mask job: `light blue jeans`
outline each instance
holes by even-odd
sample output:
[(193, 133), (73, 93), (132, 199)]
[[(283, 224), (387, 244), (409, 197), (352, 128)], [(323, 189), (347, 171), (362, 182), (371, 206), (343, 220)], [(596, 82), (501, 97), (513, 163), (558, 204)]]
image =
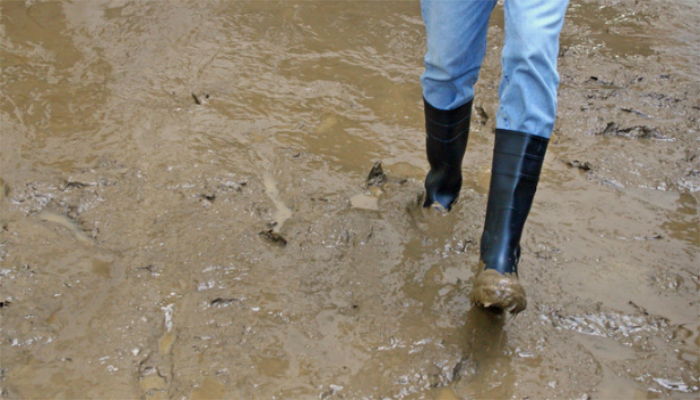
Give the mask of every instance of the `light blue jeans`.
[[(559, 79), (556, 66), (559, 49), (559, 35), (562, 27), (568, 0), (504, 0), (505, 42), (502, 53), (502, 77), (499, 90), (499, 108), (497, 114), (496, 127), (548, 138), (551, 134), (555, 120)], [(425, 71), (421, 78), (424, 98), (435, 108), (446, 110), (454, 109), (474, 99), (474, 88), (486, 50), (487, 27), (490, 15), (495, 5), (496, 0), (421, 0), (422, 13), (427, 33), (427, 52), (425, 56)]]

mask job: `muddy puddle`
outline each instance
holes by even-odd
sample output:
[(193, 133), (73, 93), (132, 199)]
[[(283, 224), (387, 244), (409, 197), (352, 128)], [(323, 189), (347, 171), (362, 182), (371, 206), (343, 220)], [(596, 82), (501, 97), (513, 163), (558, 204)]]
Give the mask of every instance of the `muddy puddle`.
[[(562, 37), (559, 115), (538, 194), (524, 235), (521, 279), (528, 294), (528, 309), (513, 319), (484, 312), (469, 305), (486, 203), (503, 38), (502, 7), (497, 6), (489, 33), (489, 48), (477, 90), (477, 112), (464, 167), (465, 183), (459, 203), (448, 216), (424, 212), (417, 201), (426, 171), (420, 78), (424, 48), (424, 30), (417, 1), (149, 2), (126, 0), (71, 2), (29, 0), (0, 2), (1, 185), (0, 196), (0, 390), (4, 399), (111, 399), (459, 399), (463, 398), (692, 399), (700, 393), (699, 250), (700, 120), (700, 10), (694, 1), (572, 1)], [(367, 185), (368, 172), (379, 159), (387, 178)]]

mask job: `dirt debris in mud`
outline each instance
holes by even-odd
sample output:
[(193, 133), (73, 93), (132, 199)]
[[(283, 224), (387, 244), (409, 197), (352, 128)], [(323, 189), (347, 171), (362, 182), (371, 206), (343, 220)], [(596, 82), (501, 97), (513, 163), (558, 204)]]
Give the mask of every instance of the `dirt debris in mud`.
[(489, 32), (490, 47), (478, 82), (474, 124), (464, 165), (464, 187), (452, 213), (436, 215), (419, 207), (426, 167), (420, 85), (425, 38), (418, 2), (278, 2), (166, 3), (126, 1), (118, 2), (1, 1), (0, 152), (0, 391), (6, 399), (43, 398), (325, 398), (449, 399), (454, 398), (696, 398), (700, 390), (700, 326), (698, 322), (700, 159), (700, 85), (697, 73), (700, 13), (694, 1), (583, 1), (570, 4), (559, 60), (561, 78), (558, 119), (537, 196), (522, 243), (521, 279), (531, 306), (512, 320), (471, 307), (468, 297), (476, 269), (492, 151), (503, 36), (502, 7), (497, 5)]

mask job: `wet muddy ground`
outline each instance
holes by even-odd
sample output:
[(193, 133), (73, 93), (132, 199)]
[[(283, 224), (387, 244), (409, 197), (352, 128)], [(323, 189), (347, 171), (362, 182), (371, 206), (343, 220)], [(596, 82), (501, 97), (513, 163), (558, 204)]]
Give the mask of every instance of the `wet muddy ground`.
[[(696, 398), (700, 392), (699, 251), (700, 149), (700, 9), (694, 1), (573, 1), (562, 34), (559, 116), (536, 200), (524, 234), (521, 278), (528, 292), (529, 308), (513, 319), (472, 308), (467, 297), (473, 281), (486, 202), (503, 37), (502, 8), (497, 6), (489, 33), (489, 50), (477, 89), (477, 111), (464, 167), (465, 183), (459, 204), (446, 217), (423, 212), (417, 204), (426, 170), (421, 92), (418, 81), (425, 49), (419, 2), (262, 2), (178, 2), (125, 0), (68, 2), (26, 0), (0, 2), (1, 101), (0, 388), (6, 399), (216, 399), (375, 399), (536, 398), (614, 399)], [(388, 180), (367, 187), (368, 171), (380, 159)]]

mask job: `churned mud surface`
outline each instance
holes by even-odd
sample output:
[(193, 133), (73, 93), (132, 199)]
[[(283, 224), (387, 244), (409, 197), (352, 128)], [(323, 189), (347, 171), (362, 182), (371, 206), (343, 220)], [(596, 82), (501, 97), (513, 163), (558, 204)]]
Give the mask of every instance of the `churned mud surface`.
[[(503, 30), (501, 5), (496, 8), (489, 33), (489, 50), (478, 85), (473, 128), (464, 166), (465, 182), (458, 205), (446, 216), (420, 209), (421, 182), (426, 172), (420, 75), (425, 48), (419, 2), (320, 2), (10, 1), (0, 2), (0, 117), (1, 121), (0, 222), (0, 391), (5, 399), (219, 399), (450, 399), (461, 398), (692, 399), (700, 393), (699, 253), (700, 147), (700, 10), (694, 1), (572, 1), (562, 35), (559, 115), (535, 204), (524, 233), (520, 280), (528, 294), (528, 308), (513, 319), (470, 306), (468, 295), (474, 281), (489, 178)], [(367, 175), (379, 159), (383, 172)]]

